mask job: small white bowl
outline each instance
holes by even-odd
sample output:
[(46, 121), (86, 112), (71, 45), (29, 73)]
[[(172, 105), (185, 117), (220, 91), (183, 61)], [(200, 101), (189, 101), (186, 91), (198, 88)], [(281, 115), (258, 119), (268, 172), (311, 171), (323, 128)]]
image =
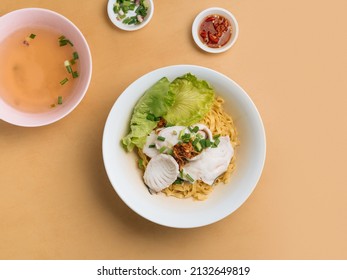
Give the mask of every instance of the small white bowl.
[(148, 24), (152, 17), (154, 12), (154, 4), (152, 0), (144, 0), (146, 1), (148, 5), (148, 9), (147, 14), (142, 23), (141, 23), (137, 25), (132, 24), (132, 25), (125, 24), (120, 20), (117, 19), (117, 15), (114, 12), (113, 7), (114, 9), (114, 4), (117, 0), (109, 0), (107, 6), (107, 12), (110, 19), (113, 24), (119, 28), (126, 31), (133, 31), (138, 30), (144, 27)]
[[(219, 53), (224, 52), (229, 49), (234, 45), (236, 41), (238, 36), (239, 30), (238, 24), (236, 19), (232, 13), (225, 9), (216, 7), (212, 7), (205, 10), (199, 13), (196, 17), (193, 23), (192, 28), (192, 35), (195, 42), (201, 49), (207, 52), (212, 53)], [(227, 43), (221, 47), (217, 48), (213, 48), (206, 45), (200, 38), (199, 32), (200, 26), (204, 19), (211, 15), (219, 15), (224, 17), (231, 23), (232, 33), (231, 37)]]

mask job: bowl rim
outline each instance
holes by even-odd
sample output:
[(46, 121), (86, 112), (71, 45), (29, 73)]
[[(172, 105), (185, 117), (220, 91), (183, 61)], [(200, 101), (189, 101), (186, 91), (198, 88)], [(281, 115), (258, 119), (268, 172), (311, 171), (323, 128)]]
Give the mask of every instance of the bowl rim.
[[(44, 8), (32, 7), (27, 8), (23, 8), (11, 11), (7, 13), (0, 17), (0, 21), (7, 18), (19, 13), (35, 12), (39, 12), (48, 15), (48, 14), (58, 18), (68, 23), (74, 31), (81, 39), (82, 44), (85, 48), (87, 54), (86, 58), (86, 62), (89, 67), (88, 71), (86, 73), (86, 80), (81, 88), (81, 92), (82, 92), (79, 96), (68, 109), (64, 111), (60, 114), (57, 114), (53, 117), (44, 117), (41, 120), (40, 116), (44, 116), (48, 114), (48, 112), (38, 113), (31, 113), (19, 111), (11, 106), (6, 104), (5, 101), (1, 100), (0, 103), (5, 103), (5, 106), (11, 108), (12, 111), (16, 111), (22, 117), (12, 117), (8, 118), (3, 114), (0, 113), (0, 120), (4, 121), (11, 124), (24, 127), (36, 127), (48, 125), (58, 121), (70, 114), (80, 103), (85, 96), (88, 90), (91, 81), (92, 75), (92, 67), (93, 69), (91, 52), (87, 41), (80, 29), (69, 19), (63, 15), (55, 11), (48, 9)], [(31, 121), (27, 121), (27, 117), (31, 116), (36, 116)]]
[[(150, 221), (160, 225), (175, 228), (193, 228), (205, 226), (219, 221), (230, 215), (240, 207), (248, 198), (251, 195), (259, 181), (265, 164), (266, 152), (266, 136), (264, 126), (260, 115), (255, 105), (249, 96), (238, 84), (228, 77), (223, 74), (212, 69), (196, 65), (171, 65), (154, 70), (143, 75), (131, 83), (120, 95), (113, 104), (105, 123), (102, 142), (102, 150), (104, 166), (110, 182), (114, 190), (124, 203), (137, 214)], [(258, 125), (257, 129), (260, 133), (259, 141), (260, 147), (258, 152), (259, 160), (256, 166), (256, 171), (250, 180), (248, 191), (242, 193), (241, 197), (237, 198), (237, 203), (228, 206), (222, 211), (210, 216), (197, 219), (193, 221), (175, 218), (171, 221), (163, 218), (163, 213), (157, 214), (153, 214), (153, 209), (146, 209), (144, 212), (142, 203), (138, 204), (137, 202), (143, 202), (142, 198), (130, 197), (127, 185), (129, 185), (128, 178), (125, 184), (119, 185), (123, 179), (120, 179), (118, 170), (114, 173), (115, 166), (110, 163), (119, 161), (114, 156), (123, 157), (118, 152), (122, 150), (120, 144), (118, 148), (116, 142), (120, 141), (118, 134), (115, 130), (122, 130), (119, 125), (119, 122), (115, 122), (114, 117), (118, 117), (117, 112), (121, 106), (128, 103), (129, 94), (126, 93), (135, 89), (139, 93), (139, 89), (144, 90), (144, 84), (141, 89), (141, 84), (146, 83), (145, 79), (151, 80), (151, 82), (161, 74), (168, 71), (184, 73), (189, 71), (195, 73), (200, 71), (205, 75), (210, 74), (219, 77), (233, 85), (237, 91), (241, 91), (243, 100), (247, 102), (250, 109), (253, 113), (255, 121)], [(132, 94), (131, 99), (135, 98)], [(136, 96), (137, 100), (140, 96)], [(111, 152), (109, 146), (113, 150)], [(171, 199), (166, 197), (164, 199)]]
[[(239, 26), (235, 16), (228, 10), (224, 8), (218, 7), (210, 7), (200, 12), (195, 18), (192, 25), (192, 36), (197, 46), (206, 52), (211, 53), (220, 53), (224, 52), (228, 50), (236, 43), (239, 33)], [(233, 29), (232, 37), (227, 44), (219, 48), (211, 48), (204, 44), (199, 37), (198, 32), (201, 23), (204, 18), (209, 15), (214, 14), (219, 14), (217, 13), (222, 13), (222, 15), (226, 17), (230, 20), (234, 30)]]
[(153, 0), (146, 0), (148, 3), (150, 8), (149, 9), (149, 13), (141, 24), (137, 25), (127, 25), (122, 23), (121, 21), (117, 20), (113, 11), (113, 6), (116, 0), (108, 0), (107, 5), (107, 13), (110, 20), (115, 26), (124, 31), (134, 31), (139, 30), (145, 27), (151, 20), (153, 16), (154, 12), (154, 4)]

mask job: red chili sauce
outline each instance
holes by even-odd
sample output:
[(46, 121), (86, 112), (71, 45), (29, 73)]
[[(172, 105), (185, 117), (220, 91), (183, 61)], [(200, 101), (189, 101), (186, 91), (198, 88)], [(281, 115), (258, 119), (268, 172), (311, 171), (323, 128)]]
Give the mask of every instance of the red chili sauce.
[(200, 39), (209, 47), (214, 48), (218, 48), (223, 46), (230, 40), (232, 33), (232, 28), (230, 22), (224, 17), (220, 15), (208, 15), (202, 22), (200, 26), (199, 31)]

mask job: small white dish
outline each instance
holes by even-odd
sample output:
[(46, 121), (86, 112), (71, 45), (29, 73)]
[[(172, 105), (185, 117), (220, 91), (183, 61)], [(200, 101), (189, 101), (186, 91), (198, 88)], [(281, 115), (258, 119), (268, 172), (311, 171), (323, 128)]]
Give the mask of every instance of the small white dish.
[[(114, 6), (117, 0), (109, 0), (107, 6), (107, 11), (109, 18), (114, 25), (123, 30), (128, 31), (133, 31), (138, 30), (146, 26), (150, 21), (153, 15), (154, 11), (154, 4), (152, 0), (143, 0), (147, 3), (148, 7), (147, 14), (144, 18), (142, 22), (139, 24), (127, 24), (123, 23), (124, 18), (121, 20), (117, 18), (117, 14), (114, 11)], [(132, 11), (127, 12), (127, 16), (134, 16), (136, 12)]]
[[(232, 13), (225, 9), (216, 7), (212, 7), (205, 10), (199, 13), (196, 17), (192, 25), (192, 35), (195, 42), (201, 49), (207, 52), (212, 53), (219, 53), (224, 52), (231, 48), (235, 43), (237, 39), (239, 31), (238, 23), (235, 17)], [(231, 25), (231, 36), (227, 43), (222, 46), (217, 48), (213, 47), (210, 47), (203, 42), (201, 37), (199, 33), (200, 27), (203, 21), (208, 17), (214, 15), (218, 15), (223, 17), (227, 19)]]

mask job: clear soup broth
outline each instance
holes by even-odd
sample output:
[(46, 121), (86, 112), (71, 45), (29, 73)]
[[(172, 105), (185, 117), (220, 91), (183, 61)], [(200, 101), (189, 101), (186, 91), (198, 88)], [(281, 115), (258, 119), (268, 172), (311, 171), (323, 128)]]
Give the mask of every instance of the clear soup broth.
[[(0, 59), (1, 63), (0, 72), (0, 94), (2, 99), (11, 106), (21, 111), (34, 113), (38, 113), (52, 110), (63, 103), (71, 93), (78, 79), (78, 55), (73, 46), (73, 42), (68, 41), (65, 37), (65, 44), (61, 43), (63, 38), (61, 34), (54, 30), (43, 28), (31, 28), (27, 27), (16, 31), (6, 38), (0, 45)], [(70, 67), (65, 67), (67, 62)]]

